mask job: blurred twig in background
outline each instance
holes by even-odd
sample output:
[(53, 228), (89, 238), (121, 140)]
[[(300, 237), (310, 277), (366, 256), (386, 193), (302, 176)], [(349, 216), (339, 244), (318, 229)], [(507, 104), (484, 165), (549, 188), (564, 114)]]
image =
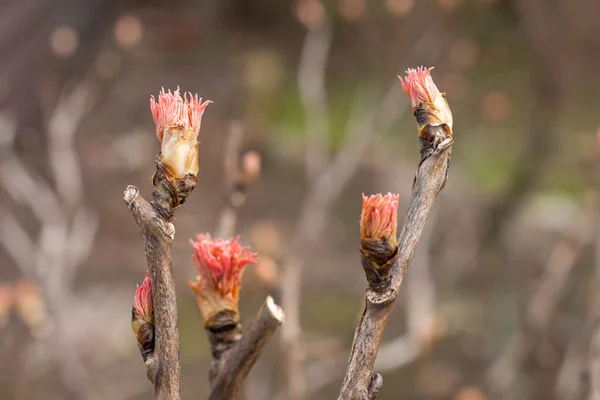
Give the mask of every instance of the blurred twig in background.
[(88, 109), (91, 101), (89, 87), (83, 82), (71, 92), (64, 92), (51, 116), (48, 128), (48, 155), (56, 188), (52, 187), (25, 167), (16, 155), (12, 147), (17, 127), (15, 122), (10, 116), (2, 114), (2, 124), (6, 133), (1, 144), (4, 161), (0, 165), (0, 177), (3, 185), (17, 204), (26, 204), (37, 218), (40, 226), (39, 240), (32, 239), (26, 229), (11, 215), (3, 215), (0, 233), (0, 240), (8, 252), (12, 256), (24, 275), (35, 281), (41, 288), (44, 301), (48, 308), (48, 319), (41, 319), (38, 326), (31, 326), (34, 336), (43, 341), (48, 334), (55, 350), (54, 357), (58, 360), (63, 384), (68, 390), (79, 398), (93, 398), (97, 395), (93, 390), (87, 372), (69, 338), (66, 312), (70, 309), (69, 304), (75, 300), (72, 283), (77, 269), (90, 253), (98, 226), (98, 217), (86, 206), (83, 195), (80, 167), (74, 146), (74, 136), (85, 113)]
[(556, 310), (558, 304), (562, 297), (570, 275), (584, 246), (588, 242), (591, 228), (585, 228), (583, 232), (567, 233), (558, 242), (550, 254), (543, 273), (532, 295), (527, 301), (519, 330), (515, 333), (490, 369), (488, 374), (491, 392), (500, 398), (511, 398), (510, 390), (513, 386), (523, 365), (533, 354), (544, 338)]
[[(327, 225), (330, 208), (339, 197), (360, 164), (362, 156), (375, 133), (386, 130), (402, 112), (402, 106), (398, 104), (398, 88), (396, 82), (382, 99), (380, 104), (366, 115), (363, 114), (362, 93), (356, 93), (343, 145), (333, 159), (326, 163), (318, 173), (309, 164), (327, 154), (326, 140), (306, 131), (306, 170), (312, 174), (308, 176), (308, 193), (298, 217), (293, 243), (292, 255), (284, 264), (281, 282), (282, 306), (286, 312), (286, 323), (282, 329), (282, 345), (286, 352), (287, 361), (288, 397), (293, 400), (300, 400), (306, 398), (307, 388), (302, 366), (304, 361), (301, 330), (299, 318), (300, 314), (301, 262), (301, 254), (315, 244)], [(299, 86), (309, 86), (301, 89), (307, 99), (314, 95), (321, 101), (326, 92), (324, 78), (330, 38), (329, 28), (324, 25), (326, 16), (322, 15), (323, 20), (316, 22), (317, 26), (310, 26), (304, 45), (300, 67), (308, 70), (299, 72)], [(305, 112), (305, 120), (312, 117), (329, 121), (329, 117), (323, 109), (319, 109), (316, 116), (313, 104)], [(316, 69), (310, 60), (303, 60), (315, 56)], [(307, 128), (314, 128), (313, 123), (309, 123)], [(306, 99), (303, 105), (307, 106), (310, 102)], [(317, 44), (320, 39), (323, 43)]]
[(329, 18), (325, 11), (324, 6), (318, 1), (301, 1), (298, 5), (298, 16), (308, 30), (302, 46), (298, 68), (298, 87), (304, 115), (306, 140), (305, 163), (305, 171), (308, 182), (314, 182), (328, 163), (329, 127), (329, 110), (326, 85), (326, 73), (332, 42), (332, 35)]
[(219, 218), (215, 236), (222, 238), (228, 238), (234, 236), (236, 229), (237, 213), (239, 209), (245, 203), (248, 188), (259, 175), (261, 166), (261, 159), (259, 153), (255, 151), (251, 151), (241, 154), (241, 147), (244, 134), (244, 129), (241, 121), (234, 121), (229, 124), (227, 141), (224, 159), (224, 167), (226, 194), (225, 195), (225, 205)]

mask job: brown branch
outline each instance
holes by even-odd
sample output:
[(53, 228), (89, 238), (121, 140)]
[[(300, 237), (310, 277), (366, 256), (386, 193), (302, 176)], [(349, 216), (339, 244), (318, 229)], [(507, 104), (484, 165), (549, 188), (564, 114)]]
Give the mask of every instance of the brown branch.
[[(215, 359), (211, 373), (215, 373), (211, 380), (213, 388), (208, 400), (227, 399), (236, 399), (250, 371), (270, 337), (284, 321), (284, 314), (281, 308), (274, 303), (273, 298), (268, 296), (256, 317), (245, 331), (243, 335), (239, 335), (240, 326), (238, 321), (233, 327), (226, 325), (222, 326), (223, 332), (215, 331), (216, 325), (211, 331), (211, 342), (213, 349), (223, 349)], [(227, 317), (221, 320), (226, 321)]]
[(128, 186), (125, 192), (124, 199), (137, 224), (142, 237), (151, 278), (155, 325), (155, 349), (146, 360), (148, 378), (154, 385), (156, 398), (162, 400), (178, 400), (180, 387), (179, 342), (177, 308), (171, 256), (171, 248), (175, 232), (175, 228), (171, 222), (173, 209), (185, 201), (186, 197), (193, 189), (197, 181), (195, 177), (189, 175), (174, 185), (167, 180), (159, 157), (157, 157), (157, 172), (153, 180), (155, 187), (151, 204), (142, 197), (136, 187)]
[(435, 198), (446, 182), (448, 169), (451, 146), (443, 148), (438, 148), (435, 152), (423, 159), (418, 168), (408, 209), (404, 224), (398, 238), (398, 251), (394, 258), (391, 275), (391, 284), (386, 288), (378, 292), (373, 290), (371, 281), (367, 289), (365, 309), (356, 330), (353, 343), (348, 367), (338, 399), (343, 400), (355, 399), (360, 400), (367, 400), (374, 399), (383, 384), (382, 375), (373, 373), (374, 365), (384, 331), (406, 271), (411, 261)]

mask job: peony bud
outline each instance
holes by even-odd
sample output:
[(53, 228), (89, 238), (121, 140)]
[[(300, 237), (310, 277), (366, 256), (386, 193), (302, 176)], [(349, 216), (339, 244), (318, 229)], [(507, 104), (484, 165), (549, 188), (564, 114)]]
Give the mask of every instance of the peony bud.
[(218, 239), (212, 240), (209, 234), (204, 235), (197, 235), (197, 241), (190, 241), (194, 249), (193, 260), (199, 274), (195, 282), (190, 282), (190, 287), (194, 292), (201, 312), (206, 323), (221, 311), (229, 311), (238, 316), (238, 308), (240, 281), (247, 264), (257, 262), (257, 254), (248, 251), (248, 247), (242, 247), (239, 243), (239, 237), (226, 240)]
[(367, 197), (363, 195), (363, 205), (360, 224), (361, 232), (361, 250), (362, 256), (361, 263), (366, 274), (367, 280), (372, 289), (376, 291), (384, 290), (389, 286), (394, 256), (397, 254), (397, 214), (399, 195), (389, 193), (385, 195), (378, 194)]
[(154, 317), (151, 279), (148, 271), (141, 286), (137, 286), (134, 298), (134, 304), (132, 310), (131, 324), (144, 360), (154, 351)]
[(164, 163), (169, 169), (170, 174), (175, 178), (181, 179), (189, 174), (196, 176), (198, 172), (198, 142), (197, 138), (200, 130), (202, 116), (205, 109), (212, 101), (202, 102), (202, 98), (188, 92), (182, 97), (178, 89), (173, 93), (162, 90), (156, 101), (153, 95), (150, 100), (150, 106), (156, 126), (156, 133), (161, 145), (161, 157)]
[(416, 69), (407, 69), (405, 78), (399, 77), (403, 89), (411, 101), (413, 110), (417, 119), (418, 125), (420, 130), (428, 124), (434, 126), (445, 124), (449, 127), (449, 134), (452, 134), (453, 119), (445, 94), (440, 92), (434, 82), (430, 74), (433, 68), (428, 68), (420, 67)]
[(360, 224), (361, 228), (361, 239), (385, 239), (396, 245), (397, 219), (397, 214), (399, 195), (389, 193), (386, 195), (377, 194), (368, 197), (363, 194), (363, 205)]

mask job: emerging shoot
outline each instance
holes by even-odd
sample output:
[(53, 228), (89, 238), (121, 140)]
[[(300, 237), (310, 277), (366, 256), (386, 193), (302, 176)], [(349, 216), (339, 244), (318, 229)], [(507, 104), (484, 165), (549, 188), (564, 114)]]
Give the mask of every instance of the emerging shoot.
[(154, 351), (154, 314), (151, 281), (149, 271), (146, 276), (141, 286), (137, 286), (134, 299), (134, 304), (132, 310), (132, 319), (131, 324), (138, 343), (139, 348), (144, 360)]
[(212, 101), (203, 101), (197, 94), (185, 93), (181, 96), (178, 88), (174, 93), (162, 91), (160, 92), (157, 100), (152, 96), (150, 102), (150, 106), (156, 126), (156, 133), (161, 145), (161, 157), (168, 171), (167, 177), (181, 179), (190, 174), (196, 176), (198, 172), (198, 136), (200, 129), (202, 116), (205, 109)]
[(386, 288), (389, 284), (389, 272), (398, 249), (396, 236), (397, 232), (397, 215), (399, 195), (390, 193), (385, 195), (379, 194), (368, 196), (363, 195), (363, 205), (360, 222), (362, 263), (369, 283), (374, 290), (380, 290)]
[(235, 316), (239, 315), (238, 307), (240, 283), (246, 265), (257, 262), (257, 254), (248, 251), (248, 247), (242, 247), (239, 243), (239, 237), (224, 240), (219, 238), (213, 240), (208, 234), (204, 235), (201, 234), (197, 236), (197, 241), (190, 241), (194, 249), (193, 260), (199, 274), (194, 282), (190, 282), (190, 286), (195, 295), (206, 325), (210, 319), (223, 311), (232, 312)]

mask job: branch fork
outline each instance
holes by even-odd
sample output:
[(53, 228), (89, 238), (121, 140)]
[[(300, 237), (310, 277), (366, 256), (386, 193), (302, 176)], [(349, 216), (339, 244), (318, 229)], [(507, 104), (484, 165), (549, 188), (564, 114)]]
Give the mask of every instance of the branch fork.
[(160, 151), (155, 159), (156, 171), (152, 178), (152, 181), (155, 188), (153, 195), (152, 204), (155, 209), (165, 221), (170, 221), (174, 218), (173, 211), (184, 203), (198, 183), (197, 177), (191, 173), (186, 175), (182, 178), (177, 178), (174, 174), (173, 170), (162, 159)]

